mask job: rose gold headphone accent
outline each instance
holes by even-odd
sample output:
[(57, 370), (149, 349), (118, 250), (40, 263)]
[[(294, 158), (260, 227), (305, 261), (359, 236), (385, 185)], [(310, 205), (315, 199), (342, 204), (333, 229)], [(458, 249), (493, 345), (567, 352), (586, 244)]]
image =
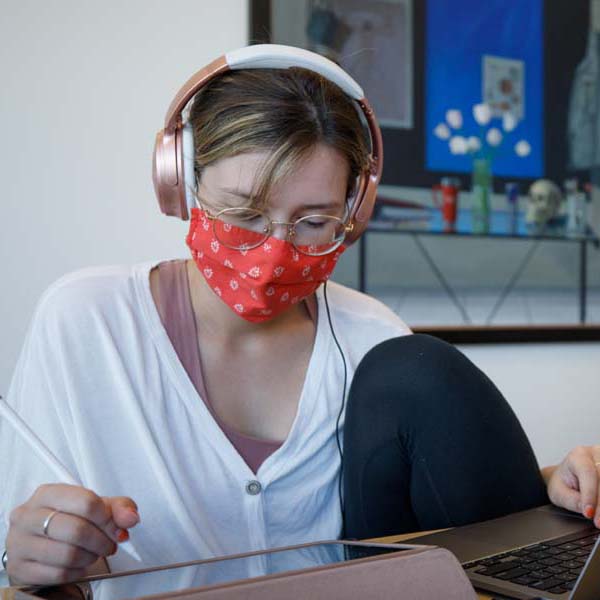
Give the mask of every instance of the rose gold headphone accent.
[(367, 121), (372, 145), (370, 157), (370, 167), (368, 172), (361, 175), (359, 187), (349, 221), (355, 225), (353, 230), (346, 237), (345, 244), (350, 245), (360, 237), (366, 228), (373, 211), (377, 193), (377, 186), (381, 177), (383, 165), (383, 144), (381, 131), (375, 117), (374, 112), (366, 98), (357, 101), (361, 108)]
[(154, 188), (161, 211), (168, 216), (175, 216), (185, 220), (189, 218), (185, 193), (183, 177), (181, 149), (181, 128), (177, 128), (171, 133), (162, 130), (157, 133), (153, 155), (153, 161), (152, 176)]
[(198, 90), (214, 77), (231, 69), (226, 61), (225, 55), (213, 61), (190, 77), (182, 86), (169, 106), (165, 120), (165, 130), (169, 130), (176, 127), (181, 118), (181, 113), (187, 104)]

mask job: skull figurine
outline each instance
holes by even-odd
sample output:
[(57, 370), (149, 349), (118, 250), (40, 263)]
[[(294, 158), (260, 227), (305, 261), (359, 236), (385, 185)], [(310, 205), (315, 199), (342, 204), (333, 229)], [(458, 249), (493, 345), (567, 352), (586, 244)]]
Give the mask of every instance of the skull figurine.
[(530, 186), (526, 215), (526, 224), (531, 225), (542, 226), (548, 223), (551, 219), (557, 215), (562, 199), (562, 194), (560, 188), (550, 180), (546, 179), (539, 179)]

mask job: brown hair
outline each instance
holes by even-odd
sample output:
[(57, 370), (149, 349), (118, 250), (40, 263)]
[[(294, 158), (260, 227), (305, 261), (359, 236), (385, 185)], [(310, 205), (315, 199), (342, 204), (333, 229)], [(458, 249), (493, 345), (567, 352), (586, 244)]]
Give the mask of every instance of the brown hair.
[(287, 174), (320, 142), (337, 150), (347, 159), (350, 170), (347, 195), (353, 194), (357, 176), (368, 167), (369, 141), (355, 102), (336, 85), (320, 75), (302, 68), (278, 69), (241, 70), (229, 72), (211, 82), (195, 96), (189, 117), (193, 130), (195, 150), (195, 171), (198, 182), (203, 168), (220, 159), (249, 152), (267, 151), (271, 154), (258, 175), (253, 192), (253, 204), (264, 204), (273, 185)]

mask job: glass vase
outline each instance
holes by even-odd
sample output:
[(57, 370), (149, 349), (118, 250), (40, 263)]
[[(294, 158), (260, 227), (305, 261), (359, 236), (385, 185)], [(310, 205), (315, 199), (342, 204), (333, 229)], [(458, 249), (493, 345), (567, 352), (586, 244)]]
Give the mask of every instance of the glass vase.
[(493, 179), (492, 178), (491, 162), (490, 158), (480, 157), (473, 160), (472, 181), (472, 224), (473, 232), (478, 233), (485, 233), (489, 232), (490, 211), (491, 196)]

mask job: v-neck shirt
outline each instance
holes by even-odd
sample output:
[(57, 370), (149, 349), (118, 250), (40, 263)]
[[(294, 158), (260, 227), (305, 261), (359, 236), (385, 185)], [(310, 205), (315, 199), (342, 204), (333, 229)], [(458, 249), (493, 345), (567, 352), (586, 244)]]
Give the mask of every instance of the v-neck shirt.
[(206, 389), (201, 357), (202, 350), (198, 343), (197, 327), (192, 305), (186, 263), (185, 259), (161, 262), (157, 267), (158, 303), (157, 308), (168, 336), (182, 364), (199, 395), (226, 436), (255, 474), (263, 462), (282, 445), (283, 441), (262, 439), (242, 433), (219, 417), (212, 404)]

